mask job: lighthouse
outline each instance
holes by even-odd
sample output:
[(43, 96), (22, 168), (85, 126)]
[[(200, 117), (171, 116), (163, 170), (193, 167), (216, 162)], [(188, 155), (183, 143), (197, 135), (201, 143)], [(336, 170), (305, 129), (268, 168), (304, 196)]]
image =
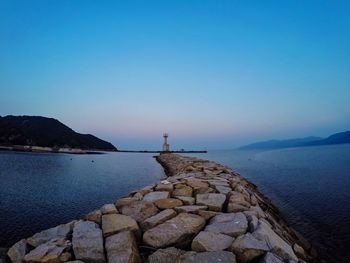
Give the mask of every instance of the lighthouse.
[(168, 135), (168, 133), (164, 133), (163, 135), (164, 139), (163, 148), (163, 152), (169, 152), (169, 145), (167, 141)]

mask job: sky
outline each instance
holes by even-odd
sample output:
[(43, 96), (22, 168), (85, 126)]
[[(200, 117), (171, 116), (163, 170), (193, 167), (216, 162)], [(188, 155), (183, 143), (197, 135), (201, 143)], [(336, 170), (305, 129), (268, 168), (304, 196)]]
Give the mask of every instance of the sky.
[(163, 132), (169, 132), (169, 141), (171, 149), (228, 149), (252, 142), (269, 139), (285, 139), (312, 135), (323, 136), (350, 129), (350, 1), (299, 0), (287, 1), (225, 1), (187, 0), (151, 1), (0, 0), (0, 115), (38, 115), (56, 118), (78, 132), (89, 133), (110, 141), (120, 149), (160, 149)]

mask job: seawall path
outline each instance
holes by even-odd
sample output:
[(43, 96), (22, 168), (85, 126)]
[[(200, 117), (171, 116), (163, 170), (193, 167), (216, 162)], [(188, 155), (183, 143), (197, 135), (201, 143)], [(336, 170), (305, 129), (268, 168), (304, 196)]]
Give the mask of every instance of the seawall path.
[(37, 233), (31, 237), (19, 241), (7, 251), (10, 262), (44, 262), (48, 263), (69, 262), (93, 262), (102, 263), (106, 262), (131, 263), (141, 262), (160, 263), (234, 262), (276, 263), (317, 262), (316, 253), (309, 243), (290, 227), (270, 201), (259, 192), (254, 185), (229, 168), (213, 162), (174, 154), (162, 154), (157, 157), (158, 162), (163, 166), (168, 177), (157, 183), (132, 192), (127, 196), (91, 212), (81, 220), (77, 220)]

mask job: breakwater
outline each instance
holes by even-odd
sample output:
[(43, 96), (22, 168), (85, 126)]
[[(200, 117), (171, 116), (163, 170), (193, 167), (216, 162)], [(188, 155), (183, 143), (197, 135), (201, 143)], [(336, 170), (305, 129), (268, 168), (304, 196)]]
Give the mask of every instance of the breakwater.
[(165, 180), (132, 192), (127, 196), (87, 214), (83, 220), (77, 220), (43, 231), (16, 243), (9, 249), (8, 254), (12, 262), (67, 262), (75, 260), (79, 262), (262, 262), (315, 262), (315, 254), (309, 244), (287, 224), (278, 211), (265, 197), (258, 192), (255, 186), (227, 167), (208, 161), (171, 154), (162, 154), (156, 158), (163, 166), (168, 176)]

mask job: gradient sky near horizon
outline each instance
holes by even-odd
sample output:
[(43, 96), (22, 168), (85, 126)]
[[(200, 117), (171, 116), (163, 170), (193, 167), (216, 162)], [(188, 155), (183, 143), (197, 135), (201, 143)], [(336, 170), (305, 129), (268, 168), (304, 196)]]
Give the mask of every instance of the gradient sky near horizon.
[(94, 134), (124, 149), (156, 149), (160, 147), (164, 130), (170, 133), (170, 145), (174, 148), (216, 149), (236, 147), (243, 144), (266, 139), (283, 139), (313, 135), (322, 136), (350, 129), (350, 1), (307, 1), (303, 0), (285, 1), (192, 1), (184, 0), (154, 1), (0, 0), (0, 115), (39, 115), (57, 118), (78, 132)]

